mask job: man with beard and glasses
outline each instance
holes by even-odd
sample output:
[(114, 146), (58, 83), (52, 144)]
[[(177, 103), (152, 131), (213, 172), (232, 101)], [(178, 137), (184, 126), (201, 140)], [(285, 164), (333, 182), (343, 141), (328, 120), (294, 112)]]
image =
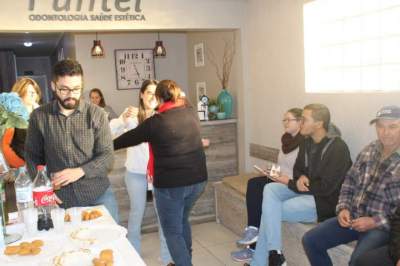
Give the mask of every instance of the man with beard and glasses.
[(66, 208), (77, 206), (91, 206), (103, 204), (118, 223), (118, 209), (116, 200), (107, 175), (113, 160), (113, 147), (111, 134), (106, 113), (99, 107), (85, 102), (81, 100), (83, 88), (83, 73), (81, 65), (75, 60), (64, 60), (57, 63), (54, 67), (53, 72), (52, 89), (56, 99), (51, 102), (36, 109), (31, 116), (25, 145), (26, 153), (26, 162), (32, 177), (36, 174), (36, 165), (47, 165), (47, 172), (52, 175), (52, 182), (54, 187), (62, 187), (56, 191), (56, 201), (61, 207)]

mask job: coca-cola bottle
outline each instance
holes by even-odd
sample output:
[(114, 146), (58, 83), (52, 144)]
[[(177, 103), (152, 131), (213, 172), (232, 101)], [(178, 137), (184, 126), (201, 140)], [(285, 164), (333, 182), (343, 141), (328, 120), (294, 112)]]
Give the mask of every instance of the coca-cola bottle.
[(22, 218), (23, 220), (22, 212), (24, 209), (33, 208), (34, 204), (33, 203), (33, 193), (32, 189), (33, 187), (31, 179), (26, 172), (26, 171), (25, 167), (20, 167), (19, 169), (19, 173), (14, 183), (16, 196), (16, 201), (18, 212), (18, 214), (20, 222), (23, 222)]
[(38, 230), (48, 230), (53, 228), (53, 222), (51, 218), (51, 210), (55, 203), (54, 193), (50, 179), (47, 176), (44, 170), (44, 166), (40, 164), (37, 168), (37, 174), (33, 183), (33, 194), (34, 204), (38, 211), (38, 225), (37, 223)]

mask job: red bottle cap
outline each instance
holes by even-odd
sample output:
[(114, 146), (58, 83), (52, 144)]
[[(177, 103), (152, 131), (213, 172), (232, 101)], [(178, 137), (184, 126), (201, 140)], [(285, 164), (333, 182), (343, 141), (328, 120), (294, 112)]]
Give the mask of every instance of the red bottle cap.
[(43, 165), (38, 165), (37, 168), (38, 171), (43, 171), (45, 166)]

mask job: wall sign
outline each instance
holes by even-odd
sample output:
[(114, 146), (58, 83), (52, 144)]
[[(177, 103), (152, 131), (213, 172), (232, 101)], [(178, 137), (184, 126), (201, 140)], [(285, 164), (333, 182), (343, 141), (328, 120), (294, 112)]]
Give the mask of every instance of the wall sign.
[(117, 90), (135, 89), (139, 89), (143, 81), (149, 79), (155, 79), (154, 57), (152, 49), (116, 49), (115, 52), (115, 59), (117, 88)]

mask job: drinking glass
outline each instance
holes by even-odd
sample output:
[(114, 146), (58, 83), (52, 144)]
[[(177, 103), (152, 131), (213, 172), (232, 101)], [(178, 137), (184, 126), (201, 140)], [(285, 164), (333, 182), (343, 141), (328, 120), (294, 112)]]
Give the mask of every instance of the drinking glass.
[(38, 211), (36, 208), (30, 208), (22, 210), (22, 214), (26, 232), (29, 236), (33, 236), (37, 233)]
[(65, 210), (62, 208), (55, 208), (51, 210), (51, 218), (52, 218), (55, 231), (59, 233), (64, 231), (64, 226)]
[(72, 226), (79, 226), (81, 222), (81, 213), (79, 208), (77, 207), (73, 207), (68, 209), (68, 213), (69, 213), (71, 218), (71, 222)]

